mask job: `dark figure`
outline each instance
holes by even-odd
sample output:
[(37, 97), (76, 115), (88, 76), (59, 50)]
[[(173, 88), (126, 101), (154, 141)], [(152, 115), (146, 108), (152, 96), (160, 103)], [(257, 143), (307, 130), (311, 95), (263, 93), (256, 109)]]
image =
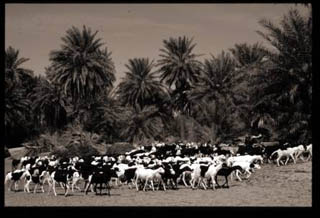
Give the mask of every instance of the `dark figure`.
[(92, 183), (94, 186), (94, 190), (97, 196), (98, 192), (97, 191), (97, 186), (100, 186), (98, 187), (100, 190), (100, 195), (102, 194), (102, 190), (104, 185), (107, 192), (107, 195), (110, 196), (110, 190), (111, 188), (109, 183), (113, 174), (114, 174), (114, 170), (117, 171), (118, 169), (117, 168), (113, 169), (115, 170), (111, 169), (111, 166), (107, 164), (102, 164), (98, 166), (97, 166), (95, 170), (93, 171), (91, 179), (85, 191), (85, 195), (86, 193), (87, 195), (88, 189)]
[[(217, 173), (215, 177), (215, 180), (218, 188), (223, 187), (229, 188), (228, 181), (228, 177), (233, 171), (238, 170), (243, 171), (243, 169), (239, 166), (231, 167), (227, 167), (225, 164), (224, 167), (221, 168)], [(219, 176), (224, 176), (225, 178), (225, 182), (221, 187), (219, 184), (217, 178)]]
[(20, 159), (14, 159), (13, 157), (12, 162), (12, 171), (16, 170), (17, 169), (19, 164), (20, 164)]
[(176, 183), (177, 176), (176, 178), (177, 173), (174, 169), (172, 165), (171, 164), (163, 163), (162, 166), (164, 168), (165, 172), (162, 176), (164, 182), (166, 185), (169, 181), (169, 184), (171, 184), (172, 189), (178, 189), (177, 182)]

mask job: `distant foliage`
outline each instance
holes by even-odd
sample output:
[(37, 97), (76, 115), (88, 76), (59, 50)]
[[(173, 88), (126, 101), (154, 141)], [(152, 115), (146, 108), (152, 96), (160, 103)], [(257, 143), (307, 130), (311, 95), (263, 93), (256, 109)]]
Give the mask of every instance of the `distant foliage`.
[[(312, 135), (311, 127), (312, 83), (312, 15), (310, 10), (310, 16), (303, 17), (297, 10), (293, 9), (281, 19), (280, 25), (276, 25), (270, 21), (264, 19), (259, 22), (266, 29), (266, 33), (257, 32), (262, 36), (272, 45), (276, 48), (276, 52), (269, 57), (274, 64), (273, 69), (266, 73), (261, 79), (269, 82), (269, 85), (264, 89), (263, 96), (266, 105), (271, 105), (270, 112), (275, 106), (275, 113), (273, 116), (277, 123), (278, 130), (282, 137), (286, 138), (291, 141), (297, 143), (303, 143), (310, 142)], [(277, 103), (275, 104), (269, 104), (270, 101)]]
[(131, 151), (136, 148), (131, 144), (133, 143), (115, 143), (107, 147), (106, 152), (103, 154), (108, 155), (115, 156), (119, 155), (124, 154), (127, 152)]
[(274, 140), (287, 141), (293, 144), (310, 143), (312, 138), (312, 14), (311, 7), (308, 16), (302, 16), (298, 10), (291, 9), (276, 23), (265, 18), (258, 22), (265, 30), (256, 32), (274, 48), (270, 49), (260, 43), (239, 43), (217, 55), (212, 55), (202, 61), (198, 61), (199, 55), (195, 53), (196, 43), (186, 36), (173, 37), (163, 40), (163, 46), (159, 52), (159, 57), (156, 61), (145, 58), (130, 58), (126, 65), (125, 75), (118, 85), (114, 87), (116, 69), (109, 50), (103, 47), (102, 39), (97, 37), (98, 32), (93, 32), (85, 26), (81, 29), (74, 27), (69, 28), (62, 38), (61, 48), (50, 52), (50, 64), (45, 70), (45, 76), (34, 76), (32, 71), (21, 66), (30, 59), (19, 56), (19, 51), (9, 46), (5, 52), (5, 89), (4, 104), (5, 144), (9, 147), (18, 146), (22, 143), (33, 152), (50, 152), (62, 157), (92, 155), (100, 153), (119, 154), (136, 145), (148, 145), (155, 141), (163, 141), (174, 138), (182, 140), (204, 142), (210, 140), (214, 143), (224, 142), (248, 134), (263, 134), (264, 140)]

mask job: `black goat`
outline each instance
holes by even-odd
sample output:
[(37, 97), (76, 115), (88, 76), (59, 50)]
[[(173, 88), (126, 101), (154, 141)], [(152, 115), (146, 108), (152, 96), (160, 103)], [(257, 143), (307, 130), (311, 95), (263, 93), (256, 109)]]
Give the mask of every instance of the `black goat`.
[[(230, 167), (224, 166), (224, 167), (220, 169), (217, 173), (215, 177), (216, 185), (217, 183), (218, 188), (223, 187), (229, 188), (228, 181), (228, 177), (232, 172), (236, 170), (240, 170), (243, 171), (243, 169), (239, 166)], [(217, 178), (219, 176), (224, 176), (225, 178), (225, 182), (221, 187), (219, 184)]]

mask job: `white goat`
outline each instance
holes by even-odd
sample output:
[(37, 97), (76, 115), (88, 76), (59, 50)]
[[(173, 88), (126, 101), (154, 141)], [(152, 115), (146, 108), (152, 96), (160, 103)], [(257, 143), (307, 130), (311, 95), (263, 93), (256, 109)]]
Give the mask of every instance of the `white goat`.
[(277, 162), (277, 166), (280, 166), (279, 160), (280, 162), (281, 158), (286, 157), (286, 161), (285, 161), (284, 165), (286, 165), (290, 158), (292, 159), (295, 164), (296, 162), (294, 156), (295, 150), (291, 148), (286, 148), (288, 149), (284, 150), (279, 149), (275, 151), (271, 154), (270, 158), (272, 158), (273, 155), (278, 154), (278, 157), (276, 161)]
[[(245, 171), (243, 172), (247, 174), (246, 180), (247, 179), (251, 176), (252, 172), (254, 172), (254, 169), (261, 169), (261, 167), (257, 164), (255, 164), (247, 162), (236, 162), (232, 164), (233, 168), (235, 166), (239, 166)], [(239, 181), (242, 181), (240, 177), (239, 176), (239, 172), (241, 172), (237, 169), (235, 172), (235, 174)], [(232, 174), (231, 175), (232, 177)]]
[(216, 186), (215, 178), (217, 174), (218, 171), (222, 168), (223, 164), (223, 162), (218, 163), (217, 165), (213, 164), (210, 165), (206, 173), (205, 174), (205, 178), (210, 181), (212, 182), (212, 187), (214, 191), (215, 189), (215, 184)]
[(138, 180), (146, 181), (144, 186), (143, 191), (145, 191), (147, 185), (149, 181), (150, 181), (153, 192), (154, 190), (153, 179), (154, 179), (157, 173), (163, 173), (165, 172), (163, 168), (161, 167), (157, 169), (153, 170), (151, 169), (147, 169), (140, 167), (138, 167), (135, 173), (136, 175), (136, 179), (135, 184), (136, 182), (136, 187), (137, 191), (139, 191), (138, 184)]
[(311, 159), (312, 157), (312, 144), (308, 144), (310, 145), (306, 146), (306, 151), (308, 152), (308, 156), (306, 160), (307, 161)]

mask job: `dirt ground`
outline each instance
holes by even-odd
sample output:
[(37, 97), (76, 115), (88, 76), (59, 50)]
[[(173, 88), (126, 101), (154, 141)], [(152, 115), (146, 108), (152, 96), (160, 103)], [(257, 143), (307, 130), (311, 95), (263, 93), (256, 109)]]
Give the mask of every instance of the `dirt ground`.
[[(134, 189), (130, 189), (125, 185), (118, 188), (111, 189), (111, 197), (105, 195), (97, 196), (93, 193), (89, 193), (86, 197), (83, 192), (76, 191), (67, 197), (63, 196), (63, 190), (57, 186), (58, 197), (55, 197), (52, 192), (48, 196), (47, 192), (32, 194), (24, 193), (21, 183), (18, 192), (9, 192), (5, 186), (5, 206), (67, 206), (211, 206), (289, 206), (312, 206), (312, 162), (299, 162), (296, 164), (291, 163), (286, 166), (278, 167), (272, 164), (265, 164), (248, 179), (241, 182), (237, 181), (229, 181), (230, 189), (205, 190), (201, 189), (195, 190), (181, 186), (179, 190), (156, 191), (138, 192)], [(5, 165), (6, 172), (10, 171), (11, 158), (6, 158)], [(33, 185), (31, 185), (29, 190), (33, 191)], [(45, 187), (46, 192), (48, 187)]]

